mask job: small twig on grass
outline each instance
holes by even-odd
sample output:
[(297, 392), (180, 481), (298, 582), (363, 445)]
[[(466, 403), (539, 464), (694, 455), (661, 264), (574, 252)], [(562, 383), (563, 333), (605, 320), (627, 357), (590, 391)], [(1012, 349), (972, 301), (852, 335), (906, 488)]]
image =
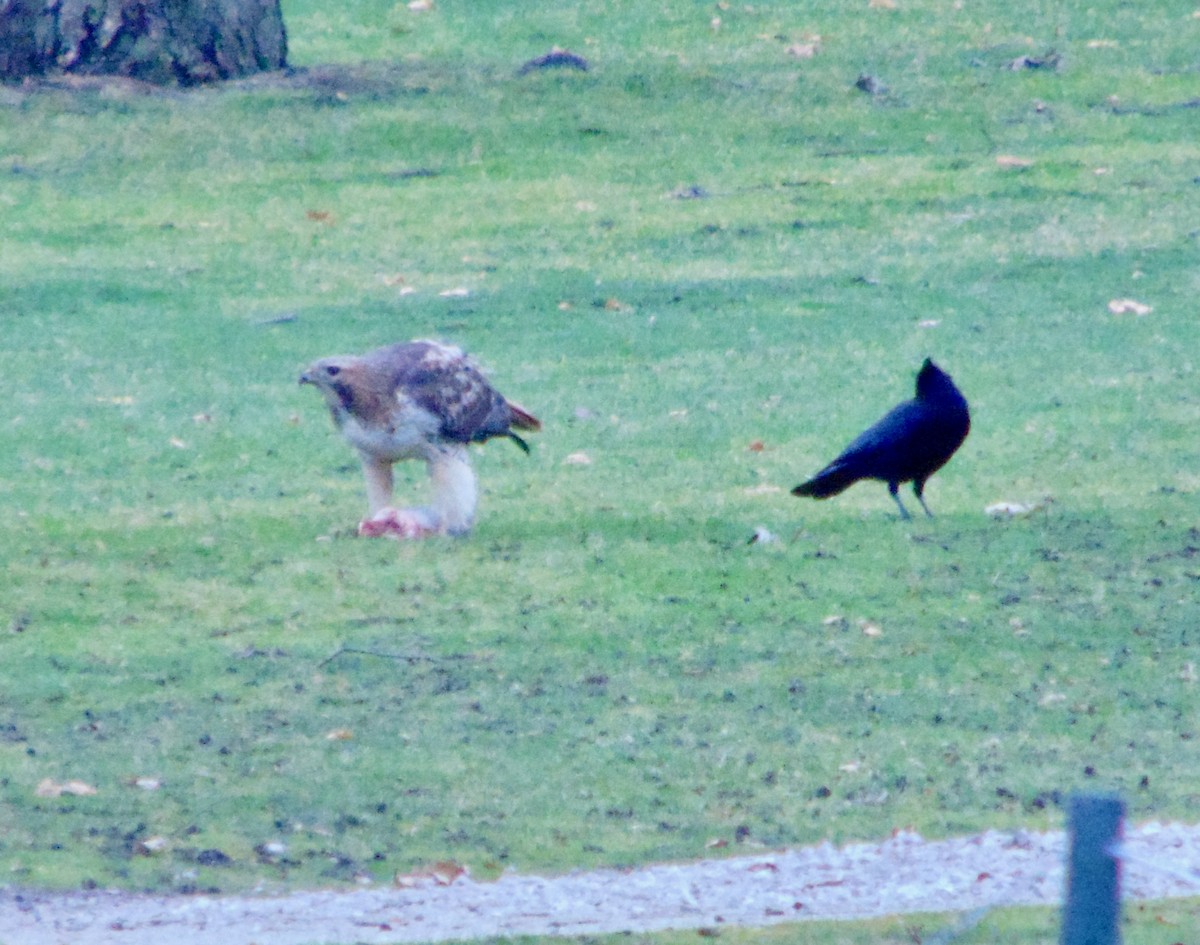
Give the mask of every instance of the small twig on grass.
[(322, 667), (343, 655), (350, 654), (362, 655), (407, 662), (411, 664), (419, 662), (436, 662), (446, 660), (462, 660), (471, 659), (470, 654), (452, 654), (436, 657), (423, 654), (407, 653), (389, 653), (371, 649), (352, 647), (341, 647), (321, 662), (317, 666)]
[(432, 168), (424, 167), (411, 167), (401, 169), (396, 171), (388, 172), (383, 175), (386, 179), (395, 180), (404, 180), (422, 178), (434, 178), (440, 176), (440, 172)]
[(524, 76), (534, 71), (555, 68), (567, 68), (585, 72), (589, 71), (589, 63), (585, 58), (569, 51), (558, 47), (553, 47), (549, 53), (530, 60), (523, 64), (517, 72), (517, 76)]
[(267, 326), (292, 323), (297, 321), (299, 317), (296, 313), (282, 313), (277, 315), (256, 320), (253, 324), (260, 326)]

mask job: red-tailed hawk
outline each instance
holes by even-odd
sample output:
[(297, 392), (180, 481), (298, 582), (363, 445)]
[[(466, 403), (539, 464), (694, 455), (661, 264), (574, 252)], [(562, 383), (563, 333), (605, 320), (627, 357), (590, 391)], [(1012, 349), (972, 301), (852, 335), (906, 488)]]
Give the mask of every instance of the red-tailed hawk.
[[(419, 340), (381, 348), (361, 356), (326, 357), (313, 363), (299, 378), (301, 384), (313, 384), (323, 393), (335, 425), (359, 453), (365, 478), (369, 516), (360, 523), (359, 535), (416, 538), (437, 534), (464, 535), (473, 524), (477, 498), (475, 477), (470, 464), (466, 444), (505, 435), (528, 453), (528, 444), (512, 430), (537, 431), (542, 425), (536, 417), (502, 397), (489, 383), (476, 364), (459, 348), (434, 341)], [(433, 486), (432, 506), (409, 509), (392, 508), (394, 462), (413, 458), (425, 459)]]

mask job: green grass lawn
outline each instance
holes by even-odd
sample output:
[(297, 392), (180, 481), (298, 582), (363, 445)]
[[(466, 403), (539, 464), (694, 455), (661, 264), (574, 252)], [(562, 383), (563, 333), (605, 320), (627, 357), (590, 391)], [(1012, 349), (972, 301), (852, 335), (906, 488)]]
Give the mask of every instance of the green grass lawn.
[[(268, 890), (389, 878), (451, 859), (480, 876), (731, 854), (784, 845), (881, 837), (910, 825), (931, 837), (1009, 826), (1059, 828), (1070, 791), (1119, 790), (1135, 819), (1195, 819), (1200, 798), (1198, 345), (1200, 20), (1181, 7), (1150, 12), (1121, 3), (809, 4), (462, 3), (444, 0), (424, 15), (390, 2), (294, 3), (285, 5), (296, 75), (181, 93), (123, 87), (0, 89), (0, 343), (10, 404), (0, 419), (0, 884)], [(351, 537), (365, 506), (358, 465), (297, 373), (315, 357), (430, 335), (464, 344), (545, 424), (530, 459), (502, 442), (474, 450), (483, 493), (474, 535), (403, 546)], [(910, 389), (926, 354), (953, 374), (973, 406), (973, 434), (925, 495), (939, 518), (903, 523), (879, 483), (819, 504), (786, 494)], [(556, 44), (588, 57), (589, 71), (517, 69)], [(1009, 522), (987, 518), (985, 505), (1052, 498), (1044, 512)], [(95, 794), (38, 796), (45, 782), (83, 781)], [(1147, 315), (1109, 311), (1122, 298), (1151, 307)], [(415, 463), (400, 489), (425, 488)], [(747, 544), (759, 525), (780, 541)]]
[[(493, 939), (488, 941), (544, 945), (570, 941), (585, 945), (695, 945), (696, 939), (719, 938), (727, 945), (951, 945), (1059, 945), (1058, 917), (1050, 910), (1035, 908), (1007, 908), (957, 917), (925, 914), (898, 916), (868, 922), (805, 922), (750, 929), (719, 926), (675, 932), (591, 936), (574, 939), (537, 938)], [(1190, 941), (1197, 924), (1197, 903), (1184, 900), (1137, 904), (1126, 908), (1121, 925), (1122, 941), (1128, 945), (1158, 945)]]

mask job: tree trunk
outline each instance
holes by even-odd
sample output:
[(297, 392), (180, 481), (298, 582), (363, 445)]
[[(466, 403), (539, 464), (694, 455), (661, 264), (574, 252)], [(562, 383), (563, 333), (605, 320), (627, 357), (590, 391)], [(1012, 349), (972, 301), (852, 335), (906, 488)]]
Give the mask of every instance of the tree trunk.
[(279, 0), (0, 0), (0, 80), (58, 74), (124, 76), (158, 84), (192, 85), (286, 67), (286, 37)]

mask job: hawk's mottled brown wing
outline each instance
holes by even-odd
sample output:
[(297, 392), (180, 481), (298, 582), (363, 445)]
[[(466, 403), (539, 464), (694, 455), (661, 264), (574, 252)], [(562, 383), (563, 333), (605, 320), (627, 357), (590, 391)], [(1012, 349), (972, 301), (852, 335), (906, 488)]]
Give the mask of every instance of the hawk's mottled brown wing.
[(541, 424), (528, 413), (509, 404), (503, 396), (492, 387), (473, 360), (458, 348), (437, 342), (420, 340), (379, 349), (365, 356), (364, 361), (371, 370), (386, 373), (398, 397), (405, 397), (439, 419), (441, 436), (457, 442), (481, 441), (496, 436), (512, 436), (512, 426), (521, 429), (537, 429)]

